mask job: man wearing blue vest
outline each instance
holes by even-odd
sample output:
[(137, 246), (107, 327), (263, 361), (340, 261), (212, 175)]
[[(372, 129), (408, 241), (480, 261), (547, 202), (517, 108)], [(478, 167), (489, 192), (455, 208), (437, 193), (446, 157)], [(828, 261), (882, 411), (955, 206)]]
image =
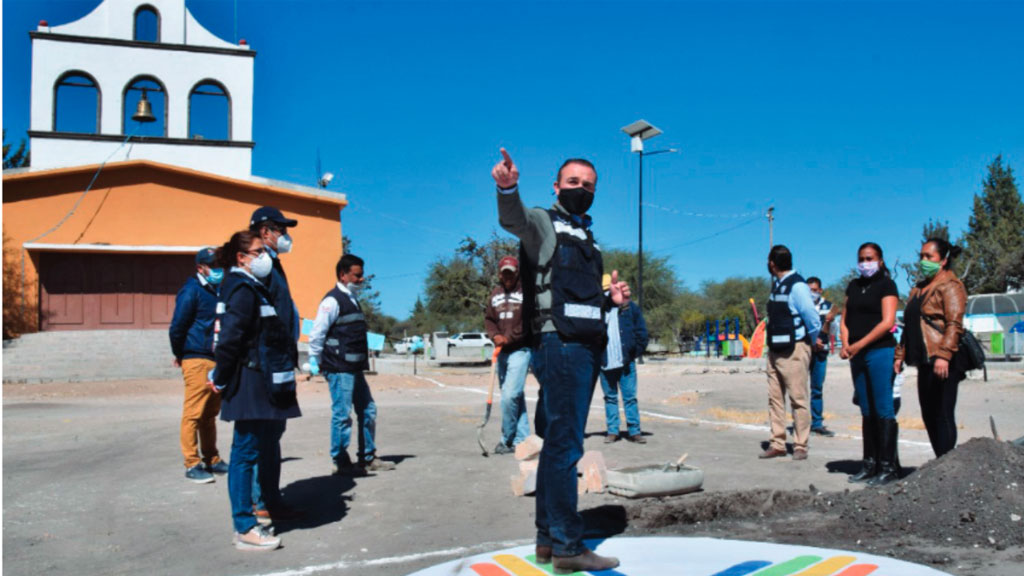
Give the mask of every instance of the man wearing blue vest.
[(217, 303), (217, 289), (223, 277), (223, 269), (216, 266), (216, 251), (212, 248), (203, 248), (196, 255), (196, 274), (190, 276), (176, 296), (174, 314), (168, 331), (175, 365), (182, 369), (185, 386), (185, 396), (180, 437), (186, 467), (185, 477), (194, 483), (209, 483), (214, 481), (213, 474), (226, 475), (229, 466), (220, 458), (216, 443), (216, 419), (220, 410), (221, 398), (208, 384), (207, 374), (214, 369), (213, 332)]
[(767, 366), (769, 397), (769, 416), (772, 436), (769, 447), (758, 457), (765, 459), (786, 455), (786, 420), (785, 397), (788, 393), (794, 416), (794, 445), (793, 460), (807, 460), (810, 419), (808, 400), (808, 374), (812, 343), (816, 341), (821, 324), (808, 286), (804, 279), (792, 269), (792, 253), (783, 245), (772, 246), (768, 260), (768, 268), (774, 280), (767, 308), (767, 332), (766, 337), (768, 349)]
[(518, 194), (518, 169), (504, 148), (500, 149), (503, 159), (494, 166), (491, 174), (496, 183), (499, 218), (502, 228), (520, 238), (525, 320), (530, 322), (533, 335), (533, 368), (542, 388), (534, 424), (544, 439), (537, 472), (536, 511), (536, 561), (542, 564), (552, 562), (555, 574), (609, 570), (619, 565), (618, 559), (596, 555), (583, 544), (584, 521), (577, 510), (577, 464), (583, 453), (583, 438), (589, 408), (599, 372), (606, 334), (605, 314), (611, 306), (629, 307), (629, 288), (613, 271), (609, 298), (605, 298), (601, 284), (603, 268), (601, 253), (590, 230), (591, 218), (586, 214), (594, 200), (597, 178), (593, 164), (583, 159), (568, 159), (559, 170), (553, 187), (558, 201), (549, 209), (526, 209)]
[[(257, 233), (272, 261), (272, 269), (267, 285), (275, 311), (283, 324), (290, 330), (293, 339), (296, 343), (299, 338), (299, 314), (292, 298), (286, 275), (279, 255), (291, 252), (293, 245), (292, 237), (288, 233), (288, 229), (297, 225), (297, 220), (286, 218), (278, 208), (270, 206), (263, 206), (254, 211), (251, 217), (249, 227), (250, 231)], [(254, 499), (257, 509), (257, 515), (262, 521), (270, 517), (268, 510), (282, 519), (296, 516), (298, 512), (289, 508), (283, 504), (280, 494), (280, 463), (281, 459), (280, 440), (286, 430), (286, 419), (274, 420), (276, 438), (273, 454), (261, 455), (260, 466), (269, 465), (269, 473), (259, 476), (265, 479), (265, 483), (254, 482)], [(297, 353), (292, 362), (295, 366), (298, 360)]]
[(806, 280), (808, 286), (821, 323), (821, 329), (812, 349), (810, 368), (810, 396), (811, 418), (811, 434), (827, 437), (834, 437), (836, 433), (824, 426), (823, 399), (823, 389), (826, 376), (828, 357), (830, 349), (830, 328), (837, 311), (832, 302), (824, 298), (821, 280), (812, 276)]
[[(310, 336), (309, 347), (310, 372), (315, 375), (322, 370), (328, 382), (332, 400), (330, 451), (334, 473), (361, 476), (368, 472), (394, 470), (394, 463), (376, 459), (375, 428), (377, 409), (363, 372), (368, 369), (367, 322), (357, 299), (359, 289), (364, 281), (364, 260), (352, 254), (345, 254), (336, 265), (337, 284), (321, 300)], [(354, 407), (357, 416), (359, 429), (358, 467), (353, 464), (347, 452), (351, 436), (351, 412)]]

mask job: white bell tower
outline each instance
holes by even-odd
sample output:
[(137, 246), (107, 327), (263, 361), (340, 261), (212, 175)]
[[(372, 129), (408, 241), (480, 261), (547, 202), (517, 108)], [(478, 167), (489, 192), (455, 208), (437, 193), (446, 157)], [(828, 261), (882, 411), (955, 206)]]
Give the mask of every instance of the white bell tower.
[[(181, 0), (105, 0), (90, 13), (77, 21), (53, 27), (44, 20), (30, 35), (32, 42), (31, 116), (29, 133), (33, 168), (53, 168), (131, 159), (146, 159), (234, 177), (251, 176), (253, 86), (255, 52), (242, 40), (236, 45), (216, 37), (195, 20)], [(139, 100), (145, 100), (151, 112), (147, 115)]]

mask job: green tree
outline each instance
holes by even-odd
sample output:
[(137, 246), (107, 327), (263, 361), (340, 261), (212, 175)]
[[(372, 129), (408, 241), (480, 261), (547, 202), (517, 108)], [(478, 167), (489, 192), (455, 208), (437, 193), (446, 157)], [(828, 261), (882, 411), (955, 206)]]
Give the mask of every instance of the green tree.
[(30, 152), (26, 148), (26, 143), (25, 138), (21, 140), (17, 149), (12, 154), (11, 149), (12, 145), (7, 143), (6, 138), (6, 130), (2, 130), (3, 169), (26, 167), (30, 165)]
[[(678, 298), (684, 291), (668, 261), (668, 257), (656, 256), (644, 252), (643, 297), (643, 313), (650, 335), (666, 345), (676, 342), (683, 324), (684, 302)], [(638, 263), (635, 252), (616, 249), (610, 249), (602, 253), (605, 274), (618, 270), (619, 280), (627, 282), (632, 289), (634, 298), (636, 294), (638, 271)]]
[(752, 333), (756, 326), (750, 300), (753, 299), (758, 310), (759, 319), (765, 318), (767, 298), (772, 288), (768, 276), (758, 276), (754, 277), (730, 277), (720, 281), (707, 281), (702, 284), (701, 289), (703, 293), (706, 319), (710, 321), (741, 318), (741, 331), (748, 334)]
[(970, 293), (1001, 293), (1024, 286), (1024, 203), (1017, 188), (1011, 166), (1004, 165), (1000, 154), (988, 167), (988, 174), (983, 182), (982, 191), (974, 196), (972, 213), (964, 238), (966, 249), (965, 254), (971, 268), (964, 279)]

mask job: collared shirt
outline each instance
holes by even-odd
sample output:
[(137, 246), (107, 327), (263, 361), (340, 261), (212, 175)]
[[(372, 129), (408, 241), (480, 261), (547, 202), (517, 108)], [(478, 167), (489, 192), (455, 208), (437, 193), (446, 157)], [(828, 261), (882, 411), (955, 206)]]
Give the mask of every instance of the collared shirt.
[[(338, 303), (334, 297), (329, 295), (321, 301), (309, 337), (309, 355), (319, 360), (327, 333), (338, 317), (340, 308)], [(347, 295), (353, 304), (359, 307), (358, 301), (343, 283), (339, 282), (335, 284), (342, 293)]]
[(607, 333), (608, 339), (606, 347), (606, 363), (601, 368), (606, 371), (624, 367), (624, 362), (620, 330), (619, 325), (619, 308), (614, 308), (606, 314)]
[[(793, 285), (788, 300), (788, 305), (792, 314), (798, 315), (802, 320), (808, 336), (811, 342), (816, 342), (818, 334), (821, 328), (821, 321), (817, 307), (814, 303), (813, 299), (809, 286), (804, 282), (799, 282)], [(781, 283), (796, 271), (790, 271), (780, 278), (775, 282)]]

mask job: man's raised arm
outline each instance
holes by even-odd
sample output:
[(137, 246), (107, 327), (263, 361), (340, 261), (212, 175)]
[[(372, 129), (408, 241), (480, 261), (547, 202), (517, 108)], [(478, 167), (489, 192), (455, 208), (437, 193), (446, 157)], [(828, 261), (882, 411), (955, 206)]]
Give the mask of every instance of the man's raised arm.
[(498, 190), (498, 202), (499, 222), (503, 229), (516, 236), (522, 241), (527, 252), (531, 254), (538, 254), (541, 242), (541, 221), (523, 205), (518, 190), (519, 171), (508, 152), (501, 147), (502, 160), (497, 163), (492, 170), (492, 176), (496, 183)]

